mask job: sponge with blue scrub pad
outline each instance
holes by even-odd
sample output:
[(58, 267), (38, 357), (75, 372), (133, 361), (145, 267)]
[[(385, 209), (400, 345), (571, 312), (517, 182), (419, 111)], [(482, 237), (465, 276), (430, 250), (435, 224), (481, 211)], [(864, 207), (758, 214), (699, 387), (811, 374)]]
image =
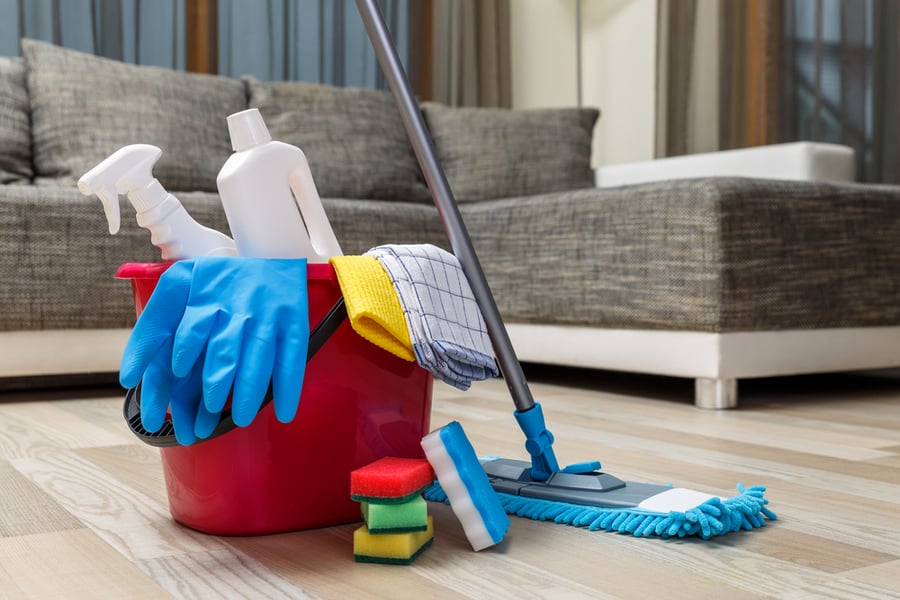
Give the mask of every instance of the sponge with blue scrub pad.
[(433, 468), (439, 483), (445, 492), (453, 511), (461, 522), (467, 538), (476, 552), (494, 545), (503, 539), (510, 525), (509, 519), (489, 481), (461, 425), (454, 421), (424, 437), (421, 443), (427, 459)]

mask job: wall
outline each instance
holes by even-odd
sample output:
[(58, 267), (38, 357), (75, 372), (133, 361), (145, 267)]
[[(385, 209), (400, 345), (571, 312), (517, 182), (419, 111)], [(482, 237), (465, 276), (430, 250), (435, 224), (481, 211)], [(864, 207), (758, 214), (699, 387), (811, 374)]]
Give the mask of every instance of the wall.
[[(594, 133), (593, 164), (610, 164), (653, 159), (655, 142), (656, 0), (582, 0), (582, 105), (599, 107), (602, 113)], [(577, 106), (576, 49), (576, 0), (514, 0), (511, 4), (512, 103), (514, 108)]]

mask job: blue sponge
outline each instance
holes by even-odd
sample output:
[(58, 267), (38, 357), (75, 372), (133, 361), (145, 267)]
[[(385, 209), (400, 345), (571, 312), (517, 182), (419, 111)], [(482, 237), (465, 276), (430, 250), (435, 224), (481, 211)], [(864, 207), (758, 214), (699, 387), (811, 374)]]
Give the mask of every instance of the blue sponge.
[(452, 509), (460, 521), (467, 537), (476, 552), (500, 542), (507, 532), (510, 522), (475, 453), (460, 424), (454, 421), (440, 429), (429, 433), (421, 442), (423, 450), (449, 500)]

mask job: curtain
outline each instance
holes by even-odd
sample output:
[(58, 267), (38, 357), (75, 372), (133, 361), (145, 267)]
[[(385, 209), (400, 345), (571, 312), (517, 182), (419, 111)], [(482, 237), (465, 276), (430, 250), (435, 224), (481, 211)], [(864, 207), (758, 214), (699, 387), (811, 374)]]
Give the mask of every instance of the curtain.
[(15, 56), (20, 53), (19, 38), (24, 37), (39, 39), (81, 51), (137, 64), (184, 69), (186, 53), (185, 40), (185, 0), (0, 0), (0, 55)]
[[(263, 81), (280, 80), (301, 80), (342, 86), (387, 88), (354, 0), (218, 0), (219, 30), (219, 74), (235, 77), (251, 75)], [(400, 56), (411, 78), (417, 74), (408, 69), (413, 26), (417, 25), (409, 16), (418, 14), (414, 9), (419, 0), (381, 0), (379, 4)]]
[[(260, 80), (302, 80), (344, 86), (382, 88), (386, 86), (354, 0), (218, 0), (218, 73), (232, 78), (250, 74)], [(0, 0), (0, 55), (18, 55), (20, 37), (36, 38), (81, 51), (137, 64), (186, 69), (186, 0)], [(407, 65), (410, 56), (420, 52), (413, 49), (416, 18), (420, 13), (417, 0), (380, 0), (380, 5), (402, 61)], [(411, 71), (410, 76), (414, 85), (418, 71)]]
[[(657, 152), (658, 156), (803, 140), (830, 142), (852, 146), (856, 152), (858, 180), (870, 182), (900, 183), (900, 160), (897, 150), (900, 67), (898, 45), (900, 34), (900, 2), (889, 0), (660, 0), (659, 29)], [(710, 22), (718, 33), (710, 37)]]
[(422, 90), (424, 97), (454, 106), (510, 107), (511, 103), (510, 58), (510, 31), (509, 0), (431, 0), (431, 88)]

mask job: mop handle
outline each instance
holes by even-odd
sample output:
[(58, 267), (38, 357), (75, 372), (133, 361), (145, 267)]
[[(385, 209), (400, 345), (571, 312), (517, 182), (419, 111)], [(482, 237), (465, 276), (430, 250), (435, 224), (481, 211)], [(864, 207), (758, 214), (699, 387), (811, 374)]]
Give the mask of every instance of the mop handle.
[(459, 261), (482, 313), (500, 369), (518, 412), (525, 412), (534, 407), (535, 403), (488, 284), (443, 171), (437, 160), (434, 147), (383, 19), (374, 0), (355, 0), (379, 63), (395, 99), (410, 142), (423, 172), (453, 251)]

